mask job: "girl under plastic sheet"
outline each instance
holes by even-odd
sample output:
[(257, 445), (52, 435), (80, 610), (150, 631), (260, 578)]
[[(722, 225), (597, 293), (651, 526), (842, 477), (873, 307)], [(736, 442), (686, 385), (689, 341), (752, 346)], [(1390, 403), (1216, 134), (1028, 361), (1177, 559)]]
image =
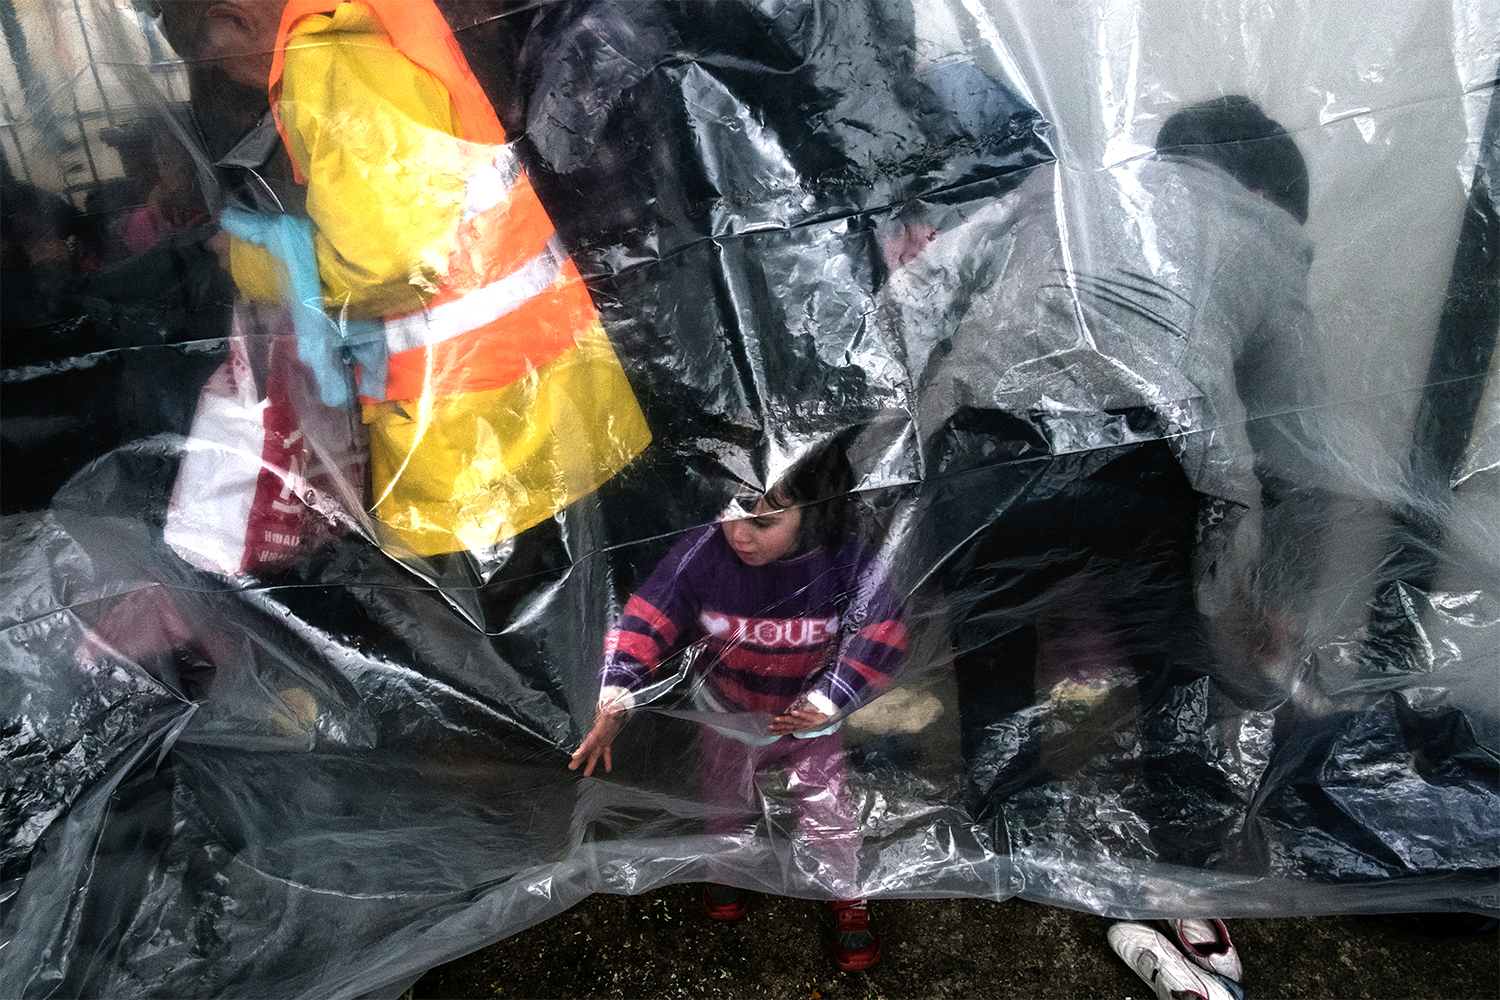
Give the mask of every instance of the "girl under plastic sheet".
[[(842, 718), (888, 686), (908, 646), (900, 605), (869, 545), (852, 535), (848, 495), (853, 480), (840, 445), (817, 448), (766, 494), (737, 500), (719, 523), (688, 533), (626, 604), (621, 619), (606, 639), (599, 705), (593, 726), (568, 765), (590, 776), (600, 760), (612, 771), (611, 745), (639, 699), (666, 686), (659, 670), (676, 652), (692, 650), (695, 707), (699, 709), (699, 789), (710, 807), (708, 833), (732, 836), (760, 812), (755, 777), (760, 770), (782, 769), (819, 885), (845, 897), (831, 903), (838, 922), (834, 964), (846, 971), (869, 968), (881, 958), (881, 938), (870, 926), (868, 899), (858, 898), (860, 833), (847, 783)], [(737, 920), (747, 912), (749, 892), (716, 881), (704, 890), (703, 907), (714, 920)], [(713, 860), (717, 878), (735, 879), (736, 863), (731, 854)]]

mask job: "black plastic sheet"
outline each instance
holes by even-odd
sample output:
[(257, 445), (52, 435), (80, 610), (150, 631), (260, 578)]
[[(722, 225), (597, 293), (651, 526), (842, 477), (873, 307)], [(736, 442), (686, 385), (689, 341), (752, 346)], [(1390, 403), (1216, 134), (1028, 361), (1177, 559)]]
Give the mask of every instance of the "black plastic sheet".
[[(266, 89), (242, 84), (147, 4), (5, 6), (3, 353), (3, 811), (0, 994), (354, 996), (397, 992), (428, 968), (557, 914), (592, 892), (635, 893), (707, 878), (813, 899), (843, 896), (782, 775), (759, 774), (756, 815), (729, 833), (699, 794), (702, 644), (667, 658), (613, 746), (613, 770), (582, 777), (566, 763), (595, 720), (605, 642), (630, 597), (678, 541), (822, 455), (843, 470), (806, 509), (843, 507), (902, 602), (907, 645), (892, 684), (846, 716), (843, 732), (863, 894), (1030, 899), (1125, 917), (1500, 909), (1500, 607), (1494, 339), (1500, 319), (1494, 82), (1500, 42), (1480, 3), (1339, 17), (1246, 8), (1205, 17), (1167, 2), (1085, 9), (1014, 4), (746, 3), (438, 4), (589, 296), (652, 439), (620, 470), (528, 528), (449, 552), (418, 554), (393, 543), (374, 500), (359, 406), (333, 406), (289, 312), (250, 303), (227, 271), (229, 211), (305, 220), (300, 190), (268, 129)], [(254, 567), (206, 567), (175, 535), (212, 385), (266, 394), (273, 379), (293, 420), (284, 465), (262, 457), (295, 524)], [(1219, 141), (1155, 150), (1160, 128), (1182, 109), (1237, 93), (1253, 97), (1306, 159), (1305, 221), (1214, 161)], [(371, 362), (363, 319), (331, 307), (340, 381)], [(230, 517), (229, 491), (191, 508), (210, 523)]]

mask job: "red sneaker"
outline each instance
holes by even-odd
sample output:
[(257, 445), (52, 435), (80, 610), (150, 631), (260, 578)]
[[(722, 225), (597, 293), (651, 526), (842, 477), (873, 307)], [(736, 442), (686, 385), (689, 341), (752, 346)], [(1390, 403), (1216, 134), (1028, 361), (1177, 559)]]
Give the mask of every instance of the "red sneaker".
[(870, 968), (878, 962), (881, 956), (881, 936), (872, 929), (868, 900), (861, 899), (850, 901), (835, 901), (829, 904), (835, 912), (836, 925), (834, 956), (836, 966), (843, 971), (857, 971)]
[(702, 904), (708, 916), (716, 921), (733, 921), (742, 918), (748, 910), (749, 898), (749, 891), (715, 883), (711, 883), (705, 886), (702, 896)]

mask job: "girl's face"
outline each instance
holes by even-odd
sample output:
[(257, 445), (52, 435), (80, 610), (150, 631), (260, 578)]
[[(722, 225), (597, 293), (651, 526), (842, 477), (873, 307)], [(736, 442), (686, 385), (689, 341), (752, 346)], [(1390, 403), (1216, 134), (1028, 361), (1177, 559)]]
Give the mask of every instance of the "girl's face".
[(795, 507), (776, 509), (768, 505), (762, 497), (751, 510), (751, 517), (726, 517), (722, 524), (725, 536), (737, 556), (748, 566), (761, 566), (776, 561), (796, 552), (801, 542), (802, 511)]

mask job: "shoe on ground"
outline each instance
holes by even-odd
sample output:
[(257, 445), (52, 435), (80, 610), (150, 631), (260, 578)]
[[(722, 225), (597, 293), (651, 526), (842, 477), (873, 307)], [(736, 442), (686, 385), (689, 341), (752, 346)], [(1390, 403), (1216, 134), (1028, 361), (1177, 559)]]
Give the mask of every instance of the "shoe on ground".
[(716, 921), (735, 921), (745, 916), (749, 903), (749, 891), (740, 888), (714, 883), (710, 883), (705, 886), (702, 896), (702, 904), (708, 916)]
[(881, 936), (872, 927), (868, 901), (861, 899), (850, 901), (835, 901), (830, 903), (836, 921), (834, 951), (834, 962), (841, 971), (860, 971), (874, 966), (881, 957)]
[(1142, 924), (1123, 922), (1112, 925), (1106, 934), (1111, 947), (1154, 991), (1159, 1000), (1236, 1000), (1236, 994), (1211, 973), (1197, 969), (1162, 933)]
[(1243, 975), (1242, 964), (1223, 921), (1218, 919), (1174, 919), (1168, 921), (1169, 931), (1168, 935), (1188, 958), (1202, 968), (1228, 979), (1239, 982)]

